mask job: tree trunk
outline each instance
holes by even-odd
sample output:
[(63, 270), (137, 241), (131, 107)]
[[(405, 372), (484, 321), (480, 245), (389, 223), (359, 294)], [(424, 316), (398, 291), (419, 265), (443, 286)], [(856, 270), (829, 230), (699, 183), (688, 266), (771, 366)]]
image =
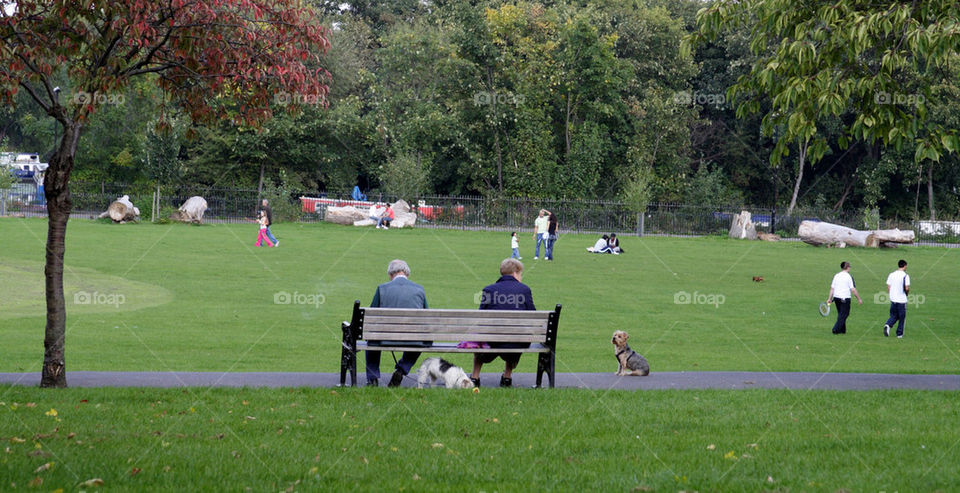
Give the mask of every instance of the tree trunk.
[(928, 166), (927, 181), (928, 202), (928, 206), (930, 214), (930, 220), (935, 222), (936, 218), (934, 203), (933, 176), (933, 165)]
[(801, 185), (807, 151), (809, 144), (808, 140), (798, 145), (799, 151), (798, 157), (799, 163), (799, 170), (791, 200), (788, 208), (787, 215), (791, 215), (796, 205), (799, 191)]
[(66, 320), (65, 301), (63, 291), (63, 270), (66, 228), (72, 206), (72, 200), (69, 189), (69, 180), (72, 170), (81, 124), (70, 123), (65, 125), (65, 132), (59, 148), (51, 161), (45, 176), (45, 194), (48, 212), (48, 231), (46, 247), (45, 282), (45, 293), (47, 312), (44, 343), (44, 359), (40, 386), (45, 388), (56, 387), (62, 388), (67, 386), (65, 363), (65, 325)]

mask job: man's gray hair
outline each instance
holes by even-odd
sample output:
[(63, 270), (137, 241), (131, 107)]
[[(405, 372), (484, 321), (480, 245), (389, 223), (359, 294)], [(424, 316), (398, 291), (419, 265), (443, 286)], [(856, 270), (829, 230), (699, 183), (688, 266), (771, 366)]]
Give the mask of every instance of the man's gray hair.
[(388, 276), (392, 277), (398, 273), (402, 273), (407, 276), (411, 275), (410, 274), (410, 269), (408, 265), (405, 261), (399, 259), (395, 259), (389, 263), (387, 271)]

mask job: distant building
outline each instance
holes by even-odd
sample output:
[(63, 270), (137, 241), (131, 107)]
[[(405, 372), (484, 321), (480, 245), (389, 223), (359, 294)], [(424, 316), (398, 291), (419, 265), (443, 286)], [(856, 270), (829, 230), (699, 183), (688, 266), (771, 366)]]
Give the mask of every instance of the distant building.
[(42, 163), (39, 154), (29, 153), (5, 152), (0, 152), (0, 166), (12, 169), (14, 174), (23, 181), (33, 181), (37, 178), (37, 173), (41, 173), (49, 167), (49, 163)]

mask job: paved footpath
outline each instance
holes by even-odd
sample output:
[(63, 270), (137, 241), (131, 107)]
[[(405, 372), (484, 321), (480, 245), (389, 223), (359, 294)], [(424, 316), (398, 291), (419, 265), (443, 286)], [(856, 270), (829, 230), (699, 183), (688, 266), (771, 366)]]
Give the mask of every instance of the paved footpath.
[[(876, 374), (851, 373), (771, 372), (658, 372), (645, 377), (618, 377), (611, 373), (557, 373), (555, 386), (563, 388), (586, 388), (600, 390), (707, 389), (742, 389), (763, 388), (809, 390), (864, 390), (887, 389), (960, 390), (960, 375)], [(292, 373), (270, 372), (236, 373), (208, 372), (106, 372), (68, 371), (68, 385), (73, 387), (334, 387), (339, 385), (339, 373)], [(0, 384), (39, 386), (40, 373), (0, 373)], [(532, 387), (536, 381), (533, 373), (514, 373), (515, 387)], [(499, 374), (485, 373), (480, 376), (483, 387), (496, 387), (499, 381)], [(415, 377), (409, 375), (403, 382), (403, 387), (416, 387)]]

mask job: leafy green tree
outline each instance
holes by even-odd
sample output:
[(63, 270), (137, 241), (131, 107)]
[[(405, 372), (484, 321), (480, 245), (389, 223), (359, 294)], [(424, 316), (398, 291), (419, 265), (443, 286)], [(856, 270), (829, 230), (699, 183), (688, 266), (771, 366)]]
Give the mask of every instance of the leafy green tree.
[(853, 0), (797, 2), (782, 0), (719, 0), (698, 12), (699, 30), (684, 41), (685, 50), (744, 27), (751, 31), (750, 47), (758, 57), (749, 74), (742, 75), (728, 93), (737, 106), (738, 117), (761, 111), (761, 99), (770, 98), (761, 124), (765, 135), (779, 134), (770, 159), (775, 165), (789, 153), (790, 145), (798, 145), (801, 171), (805, 160), (816, 163), (829, 151), (828, 143), (817, 124), (826, 117), (839, 117), (849, 110), (856, 116), (844, 124), (845, 132), (838, 144), (845, 149), (853, 139), (901, 148), (907, 144), (915, 144), (914, 161), (937, 160), (945, 153), (960, 150), (957, 128), (948, 128), (928, 117), (933, 95), (930, 89), (950, 69), (960, 47), (955, 1), (928, 1), (865, 3)]

